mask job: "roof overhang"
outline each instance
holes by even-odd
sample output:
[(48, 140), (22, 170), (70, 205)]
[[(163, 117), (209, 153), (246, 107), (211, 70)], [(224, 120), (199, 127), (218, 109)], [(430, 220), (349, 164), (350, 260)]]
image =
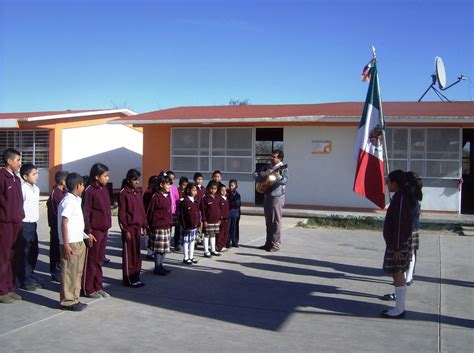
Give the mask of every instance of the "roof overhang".
[(18, 120), (16, 119), (0, 119), (0, 128), (18, 128)]
[(113, 109), (111, 110), (105, 110), (91, 111), (76, 113), (54, 114), (50, 115), (42, 116), (22, 118), (17, 119), (18, 121), (27, 122), (31, 122), (49, 120), (87, 117), (104, 115), (117, 114), (123, 114), (129, 116), (137, 115), (138, 114), (128, 109)]

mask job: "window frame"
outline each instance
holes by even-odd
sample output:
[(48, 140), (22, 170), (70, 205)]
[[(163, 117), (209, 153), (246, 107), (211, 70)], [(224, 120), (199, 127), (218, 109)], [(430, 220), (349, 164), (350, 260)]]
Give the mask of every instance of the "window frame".
[[(12, 129), (0, 129), (0, 134), (7, 133), (6, 143), (7, 141), (7, 148), (12, 148), (16, 149), (21, 153), (22, 159), (22, 163), (30, 162), (37, 166), (40, 169), (49, 169), (50, 163), (50, 134), (48, 129), (20, 129), (16, 130)], [(23, 134), (32, 132), (32, 139), (33, 143), (31, 147), (31, 151), (26, 151), (25, 149)], [(45, 137), (47, 141), (45, 149), (43, 148), (43, 144), (41, 144), (41, 148), (39, 148), (38, 143), (37, 133), (41, 133), (45, 135), (43, 138)], [(39, 154), (42, 154), (42, 157), (45, 156), (46, 163), (41, 163), (41, 166), (37, 161), (37, 156), (39, 157)], [(23, 158), (25, 152), (31, 153), (31, 160), (24, 161), (24, 156)], [(10, 134), (14, 135), (11, 138), (14, 141), (10, 141)], [(40, 158), (42, 160), (44, 158)]]

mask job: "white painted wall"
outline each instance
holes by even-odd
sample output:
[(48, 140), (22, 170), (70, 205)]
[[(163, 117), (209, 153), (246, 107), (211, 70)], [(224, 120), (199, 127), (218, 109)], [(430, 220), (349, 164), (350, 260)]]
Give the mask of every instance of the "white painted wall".
[[(352, 191), (356, 162), (353, 156), (354, 143), (356, 136), (356, 128), (349, 127), (304, 126), (306, 127), (284, 127), (284, 139), (285, 161), (289, 166), (289, 182), (287, 186), (286, 200), (288, 204), (313, 205), (320, 205), (338, 207), (376, 208), (371, 202)], [(459, 212), (460, 194), (455, 187), (424, 187), (424, 198), (421, 209), (429, 210), (450, 211)], [(332, 152), (328, 154), (312, 154), (312, 140), (332, 141)]]
[(114, 188), (120, 188), (122, 179), (124, 178), (128, 169), (135, 168), (142, 171), (143, 139), (143, 134), (136, 130), (123, 125), (100, 124), (95, 126), (72, 128), (63, 130), (62, 143), (62, 159), (63, 169), (72, 172), (77, 172), (83, 175), (88, 175), (93, 164), (99, 162), (103, 163), (109, 167), (111, 176), (110, 180), (113, 184)]

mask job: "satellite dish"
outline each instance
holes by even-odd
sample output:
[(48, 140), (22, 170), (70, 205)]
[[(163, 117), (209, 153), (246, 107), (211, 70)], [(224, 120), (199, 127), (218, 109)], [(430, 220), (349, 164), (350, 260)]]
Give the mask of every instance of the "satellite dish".
[(437, 56), (436, 58), (435, 56), (435, 70), (436, 76), (438, 83), (440, 89), (443, 90), (446, 86), (446, 74), (445, 67), (443, 61), (441, 57)]

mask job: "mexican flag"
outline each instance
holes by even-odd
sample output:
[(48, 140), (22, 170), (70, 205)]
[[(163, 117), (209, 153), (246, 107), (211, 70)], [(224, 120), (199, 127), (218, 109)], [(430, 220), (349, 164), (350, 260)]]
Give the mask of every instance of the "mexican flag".
[(385, 195), (383, 155), (383, 131), (385, 127), (379, 91), (379, 86), (376, 63), (375, 61), (371, 63), (369, 72), (362, 77), (370, 77), (370, 81), (363, 113), (360, 122), (355, 147), (355, 155), (357, 159), (357, 165), (353, 189), (355, 192), (368, 199), (382, 209), (385, 209)]

